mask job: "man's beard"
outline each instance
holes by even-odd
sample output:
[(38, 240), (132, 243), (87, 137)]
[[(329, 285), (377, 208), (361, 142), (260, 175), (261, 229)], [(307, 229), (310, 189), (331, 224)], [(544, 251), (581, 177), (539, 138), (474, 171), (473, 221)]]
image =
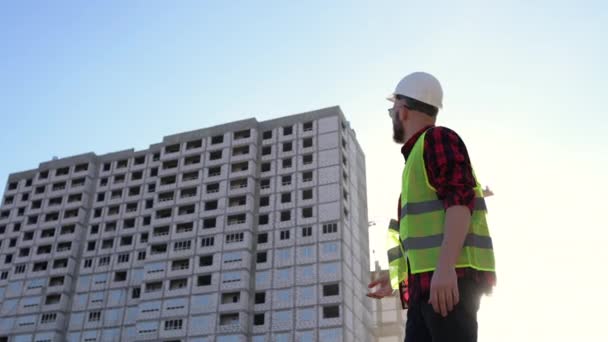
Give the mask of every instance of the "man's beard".
[(397, 143), (404, 143), (404, 131), (400, 121), (396, 120), (393, 120), (393, 140)]

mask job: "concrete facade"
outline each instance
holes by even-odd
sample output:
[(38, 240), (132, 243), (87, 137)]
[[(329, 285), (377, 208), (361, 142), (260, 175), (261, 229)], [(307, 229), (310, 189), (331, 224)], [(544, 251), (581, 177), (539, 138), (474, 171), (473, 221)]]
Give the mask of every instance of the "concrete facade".
[(350, 126), (338, 106), (262, 122), (249, 119), (209, 128), (172, 135), (142, 151), (129, 150), (98, 156), (92, 153), (44, 162), (37, 169), (10, 174), (0, 207), (0, 341), (242, 341), (372, 341), (372, 301), (365, 297), (370, 276), (364, 155)]

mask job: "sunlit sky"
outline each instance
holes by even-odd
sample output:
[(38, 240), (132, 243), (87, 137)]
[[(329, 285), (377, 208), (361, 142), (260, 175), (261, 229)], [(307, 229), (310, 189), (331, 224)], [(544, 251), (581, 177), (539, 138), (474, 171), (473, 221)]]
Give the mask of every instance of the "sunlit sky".
[(421, 70), (433, 73), (443, 84), (446, 99), (438, 122), (457, 131), (465, 141), (481, 182), (497, 194), (488, 200), (489, 220), (496, 250), (499, 284), (493, 296), (483, 300), (480, 312), (480, 341), (604, 341), (608, 259), (606, 221), (602, 212), (608, 190), (605, 180), (608, 141), (604, 138), (608, 125), (604, 101), (608, 78), (607, 55), (608, 10), (602, 2), (574, 1), (437, 1), (430, 3), (403, 1), (349, 1), (264, 2), (148, 1), (7, 1), (0, 3), (0, 181), (3, 185), (9, 173), (38, 167), (39, 162), (91, 151), (100, 154), (130, 148), (143, 149), (167, 135), (250, 117), (264, 120), (339, 104), (349, 120), (366, 155), (369, 217), (378, 224), (370, 229), (371, 247), (382, 264), (386, 264), (383, 236), (388, 220), (395, 216), (402, 160), (398, 145), (392, 143), (386, 96), (404, 74)]

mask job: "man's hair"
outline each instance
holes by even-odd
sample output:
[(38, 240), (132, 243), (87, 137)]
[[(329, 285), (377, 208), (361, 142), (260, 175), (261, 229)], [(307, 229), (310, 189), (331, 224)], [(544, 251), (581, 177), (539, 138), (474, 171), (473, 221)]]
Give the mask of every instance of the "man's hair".
[(436, 117), (438, 112), (438, 108), (434, 106), (428, 104), (406, 96), (400, 95), (396, 95), (396, 99), (400, 100), (404, 100), (406, 102), (406, 106), (411, 110), (419, 111), (431, 117)]

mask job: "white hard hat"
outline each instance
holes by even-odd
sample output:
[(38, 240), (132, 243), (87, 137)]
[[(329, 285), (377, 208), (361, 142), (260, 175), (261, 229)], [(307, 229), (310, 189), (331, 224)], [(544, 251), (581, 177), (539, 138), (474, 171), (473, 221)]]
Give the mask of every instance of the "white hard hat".
[(438, 108), (442, 108), (443, 91), (441, 85), (437, 79), (430, 74), (423, 72), (414, 72), (404, 77), (397, 85), (394, 92), (387, 99), (394, 102), (397, 95), (400, 95), (408, 97)]

